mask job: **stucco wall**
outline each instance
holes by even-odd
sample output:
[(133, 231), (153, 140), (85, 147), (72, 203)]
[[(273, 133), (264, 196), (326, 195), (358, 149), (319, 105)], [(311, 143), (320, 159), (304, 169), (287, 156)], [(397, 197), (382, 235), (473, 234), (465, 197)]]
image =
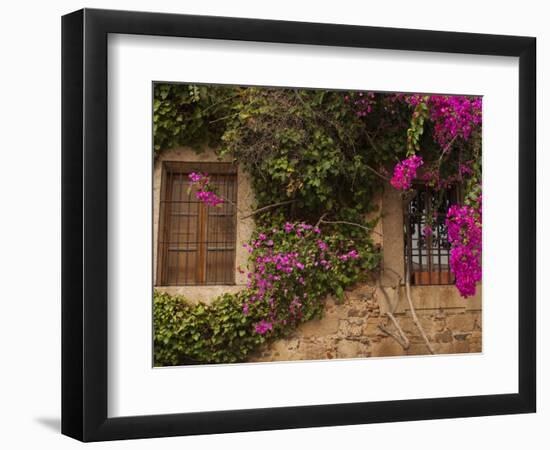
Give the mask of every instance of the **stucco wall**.
[(384, 191), (382, 198), (382, 242), (383, 254), (382, 267), (386, 269), (382, 276), (382, 284), (385, 286), (394, 284), (396, 273), (402, 279), (404, 279), (404, 234), (403, 211), (403, 203), (400, 192), (392, 188), (388, 185)]
[(179, 147), (169, 150), (164, 150), (154, 163), (153, 186), (153, 256), (155, 284), (156, 289), (173, 295), (176, 294), (185, 296), (191, 302), (202, 301), (208, 303), (224, 292), (236, 292), (244, 287), (246, 283), (246, 275), (241, 273), (237, 269), (240, 265), (244, 267), (247, 263), (248, 254), (242, 245), (249, 240), (254, 226), (253, 218), (245, 218), (254, 208), (254, 200), (249, 177), (239, 166), (237, 176), (237, 227), (235, 285), (181, 286), (162, 286), (156, 284), (156, 277), (158, 242), (158, 232), (160, 208), (160, 198), (162, 178), (162, 165), (163, 161), (186, 162), (231, 162), (231, 159), (219, 159), (211, 148), (197, 154), (191, 147)]

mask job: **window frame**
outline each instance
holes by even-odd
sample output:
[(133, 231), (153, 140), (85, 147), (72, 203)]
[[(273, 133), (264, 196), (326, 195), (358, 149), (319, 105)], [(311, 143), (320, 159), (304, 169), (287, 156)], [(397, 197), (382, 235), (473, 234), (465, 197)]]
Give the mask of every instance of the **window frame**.
[[(437, 191), (436, 189), (428, 187), (419, 183), (414, 183), (412, 189), (415, 195), (403, 204), (403, 240), (404, 244), (403, 253), (403, 264), (405, 277), (407, 274), (407, 263), (409, 263), (409, 281), (412, 286), (445, 286), (454, 285), (456, 280), (450, 269), (450, 250), (445, 252), (448, 259), (448, 270), (441, 270), (441, 263), (442, 249), (439, 245), (437, 249), (434, 249), (431, 243), (433, 238), (431, 236), (427, 238), (429, 242), (426, 246), (428, 261), (426, 268), (422, 262), (423, 256), (421, 251), (419, 251), (420, 265), (420, 270), (415, 270), (413, 264), (413, 256), (412, 237), (410, 219), (412, 215), (410, 211), (411, 203), (419, 196), (420, 190), (431, 192)], [(450, 204), (463, 204), (463, 187), (461, 183), (454, 183), (451, 187), (444, 189), (450, 193)], [(427, 217), (433, 213), (433, 206), (429, 203), (428, 210), (422, 216)], [(434, 250), (440, 260), (436, 263), (433, 263), (432, 259), (434, 255)], [(422, 222), (418, 226), (418, 231), (421, 235)], [(427, 282), (425, 280), (427, 273)]]
[[(238, 175), (237, 165), (230, 162), (208, 161), (201, 162), (168, 160), (161, 162), (161, 184), (158, 202), (158, 224), (156, 241), (157, 253), (155, 275), (155, 287), (214, 286), (232, 286), (236, 284), (237, 232)], [(234, 232), (232, 250), (230, 260), (232, 265), (223, 271), (223, 281), (219, 281), (222, 277), (209, 281), (207, 268), (208, 258), (208, 223), (210, 215), (208, 211), (209, 206), (198, 201), (197, 222), (197, 230), (196, 253), (197, 263), (193, 279), (180, 281), (177, 276), (176, 282), (168, 282), (168, 251), (165, 247), (169, 244), (167, 237), (170, 232), (171, 223), (168, 219), (169, 211), (166, 205), (172, 200), (166, 200), (174, 180), (168, 180), (172, 174), (187, 176), (190, 172), (205, 172), (211, 175), (225, 175), (232, 176), (234, 180), (234, 194), (232, 210)]]

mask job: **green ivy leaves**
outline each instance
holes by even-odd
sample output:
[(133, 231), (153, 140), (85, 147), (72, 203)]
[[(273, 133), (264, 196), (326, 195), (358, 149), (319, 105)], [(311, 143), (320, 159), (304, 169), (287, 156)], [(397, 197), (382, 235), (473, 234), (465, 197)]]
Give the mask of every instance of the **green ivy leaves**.
[(420, 145), (421, 139), (424, 133), (424, 124), (429, 118), (429, 111), (427, 103), (426, 104), (427, 97), (424, 97), (422, 102), (417, 104), (411, 116), (410, 125), (407, 131), (407, 156), (410, 156), (421, 150)]
[(202, 303), (192, 304), (182, 297), (178, 296), (173, 296), (155, 291), (154, 298), (153, 318), (154, 326), (154, 366), (180, 365), (185, 364), (228, 363), (243, 361), (250, 352), (261, 344), (265, 339), (261, 336), (253, 333), (254, 313), (244, 317), (242, 310), (242, 302), (237, 295), (225, 294), (216, 299), (212, 305), (206, 305)]
[(153, 119), (154, 153), (180, 145), (194, 145), (198, 147), (218, 142), (224, 129), (221, 123), (216, 124), (214, 121), (223, 115), (228, 109), (228, 103), (222, 100), (226, 97), (231, 98), (236, 92), (235, 88), (198, 86), (198, 85), (156, 83), (153, 88)]

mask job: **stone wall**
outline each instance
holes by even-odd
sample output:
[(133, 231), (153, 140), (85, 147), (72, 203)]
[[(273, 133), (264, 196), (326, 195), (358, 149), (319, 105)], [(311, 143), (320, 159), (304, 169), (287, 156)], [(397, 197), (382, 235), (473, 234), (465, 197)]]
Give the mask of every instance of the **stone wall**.
[[(387, 289), (390, 298), (395, 298), (397, 302), (394, 311), (394, 316), (410, 341), (409, 349), (404, 349), (398, 341), (384, 332), (380, 327), (395, 332), (395, 328), (386, 314), (388, 303), (380, 288), (375, 285), (364, 284), (346, 293), (346, 300), (339, 304), (330, 296), (326, 301), (325, 315), (322, 319), (310, 321), (302, 325), (288, 338), (278, 340), (266, 346), (249, 359), (254, 362), (379, 357), (429, 354), (428, 349), (411, 317), (403, 287), (399, 287), (398, 295), (394, 296), (395, 290), (391, 288)], [(457, 295), (455, 286), (412, 286), (411, 295), (416, 312), (436, 354), (473, 353), (482, 351), (482, 335), (481, 295), (468, 299), (462, 299)]]

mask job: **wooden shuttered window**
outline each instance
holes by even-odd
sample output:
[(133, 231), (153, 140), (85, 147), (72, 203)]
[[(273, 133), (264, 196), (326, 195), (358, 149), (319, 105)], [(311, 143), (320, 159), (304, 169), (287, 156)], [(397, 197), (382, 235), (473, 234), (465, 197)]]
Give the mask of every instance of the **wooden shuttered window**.
[[(461, 190), (458, 185), (448, 189), (435, 190), (424, 186), (415, 186), (415, 194), (405, 209), (405, 257), (411, 267), (410, 280), (411, 284), (418, 285), (435, 285), (454, 284), (455, 280), (454, 276), (450, 270), (450, 244), (448, 240), (447, 228), (445, 224), (447, 211), (451, 204), (461, 203)], [(422, 231), (429, 222), (431, 217), (433, 234), (425, 236)]]
[[(235, 280), (236, 210), (235, 205), (237, 201), (237, 171), (235, 165), (228, 163), (195, 163), (163, 162), (159, 224), (158, 234), (157, 285), (164, 286), (234, 284)], [(195, 197), (196, 191), (189, 179), (190, 172), (208, 173), (211, 185), (217, 194), (224, 199), (223, 203), (215, 207), (206, 205)]]

